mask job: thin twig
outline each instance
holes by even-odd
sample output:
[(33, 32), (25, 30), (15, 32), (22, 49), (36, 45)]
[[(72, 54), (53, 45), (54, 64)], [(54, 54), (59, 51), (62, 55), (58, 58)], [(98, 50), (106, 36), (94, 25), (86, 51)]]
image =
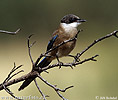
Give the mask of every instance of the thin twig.
[(7, 86), (6, 88), (4, 84), (2, 84), (4, 88), (4, 90), (14, 98), (18, 100), (22, 100), (24, 99), (20, 99), (14, 95), (13, 94), (10, 90), (9, 88), (8, 90)]
[(16, 35), (21, 29), (20, 28), (18, 29), (14, 32), (7, 31), (3, 30), (0, 30), (0, 33), (3, 33), (12, 35)]
[[(74, 86), (71, 86), (64, 89), (63, 90), (58, 88), (54, 85), (52, 85), (42, 78), (39, 74), (39, 73), (43, 73), (42, 72), (55, 67), (59, 66), (59, 64), (48, 65), (48, 66), (41, 69), (37, 71), (32, 71), (25, 75), (18, 78), (16, 78), (10, 81), (11, 78), (21, 72), (22, 72), (22, 70), (12, 75), (11, 74), (16, 71), (16, 70), (22, 66), (23, 65), (21, 65), (17, 67), (16, 66), (14, 62), (14, 66), (13, 68), (6, 79), (4, 81), (1, 85), (0, 83), (0, 90), (5, 89), (6, 91), (6, 92), (10, 93), (11, 96), (13, 94), (7, 87), (14, 84), (22, 81), (32, 77), (33, 75), (34, 77), (34, 75), (39, 77), (44, 83), (53, 88), (60, 97), (64, 100), (66, 100), (60, 93), (60, 92), (64, 92), (70, 88)], [(103, 40), (112, 36), (114, 36), (118, 38), (117, 34), (116, 34), (118, 31), (115, 31), (111, 33), (96, 40), (81, 52), (79, 53), (77, 53), (76, 57), (79, 57), (75, 59), (79, 59), (80, 55), (81, 56), (88, 50), (97, 43)], [(92, 61), (98, 61), (95, 58), (99, 55), (96, 55), (91, 57), (78, 62), (76, 61), (77, 62), (67, 63), (63, 63), (62, 67), (63, 66), (68, 67), (68, 66), (72, 66), (70, 67), (74, 66), (85, 63), (85, 62)], [(44, 54), (45, 55), (41, 54), (37, 60), (34, 65), (34, 67), (38, 67), (35, 65), (37, 65), (41, 58), (50, 52), (63, 45), (68, 42), (75, 40), (78, 37), (74, 37), (74, 38), (63, 42), (56, 47), (52, 49), (51, 49)], [(29, 40), (31, 36), (29, 36), (28, 41), (29, 54), (31, 57), (31, 54), (30, 49), (34, 44), (35, 42), (30, 45), (29, 42)], [(31, 61), (33, 62), (32, 56), (31, 58), (30, 56)]]
[[(61, 46), (67, 43), (73, 41), (77, 39), (77, 35), (73, 38), (68, 40), (66, 40), (61, 43), (55, 47), (49, 50), (44, 55), (48, 54), (50, 52), (60, 47)], [(78, 34), (78, 33), (77, 33)]]
[(68, 100), (62, 96), (59, 92), (60, 90), (60, 92), (64, 92), (69, 89), (73, 87), (74, 86), (70, 86), (64, 89), (63, 90), (58, 88), (54, 85), (51, 84), (44, 79), (38, 74), (38, 77), (46, 84), (55, 90), (56, 92), (63, 100)]
[[(11, 80), (7, 82), (7, 80), (4, 84), (6, 87), (7, 87), (14, 84), (18, 83), (25, 80), (37, 75), (38, 72), (36, 71), (32, 71), (34, 72), (30, 72), (24, 75), (17, 78)], [(2, 84), (4, 83), (0, 84), (0, 91), (4, 89), (2, 85)]]
[(21, 65), (17, 67), (16, 66), (14, 62), (14, 67), (13, 68), (10, 72), (7, 77), (2, 84), (3, 87), (6, 92), (8, 93), (14, 98), (18, 100), (23, 100), (21, 99), (20, 99), (14, 95), (13, 94), (10, 89), (6, 86), (5, 85), (6, 82), (10, 82), (8, 81), (16, 75), (24, 71), (22, 70), (12, 75), (12, 73), (21, 67), (23, 65)]
[(113, 31), (112, 33), (108, 34), (107, 35), (100, 38), (96, 40), (83, 50), (82, 51), (82, 52), (78, 54), (78, 58), (88, 50), (92, 47), (94, 47), (92, 46), (99, 42), (103, 40), (112, 36), (114, 36), (118, 38), (117, 34), (118, 32), (117, 30)]
[(64, 41), (56, 46), (57, 47), (52, 48), (43, 54), (41, 54), (38, 58), (35, 63), (35, 67), (36, 66), (42, 57), (47, 56), (47, 54), (51, 52), (52, 51), (53, 51), (63, 45), (69, 42), (73, 41), (77, 39), (77, 35), (82, 31), (84, 30), (79, 30), (77, 34), (76, 34), (74, 38)]
[(43, 100), (47, 100), (46, 97), (48, 96), (45, 96), (39, 87), (37, 82), (35, 78), (34, 80), (35, 84), (43, 98)]
[(7, 81), (8, 81), (16, 75), (22, 72), (24, 72), (24, 70), (22, 70), (18, 72), (9, 77)]
[[(63, 63), (62, 67), (63, 66), (66, 67), (70, 67), (74, 66), (85, 63), (85, 62), (92, 61), (97, 61), (95, 58), (99, 55), (94, 55), (96, 56), (93, 56), (89, 58), (83, 60), (79, 62), (75, 62), (74, 64), (74, 62), (70, 63)], [(42, 72), (43, 71), (56, 67), (60, 66), (59, 65), (58, 62), (57, 64), (49, 65), (46, 67), (42, 68)]]
[(30, 38), (31, 38), (33, 34), (29, 36), (27, 40), (28, 50), (29, 56), (33, 66), (34, 64), (34, 62), (31, 55), (31, 50), (30, 50), (32, 46), (37, 42), (35, 40), (31, 45), (30, 42)]
[[(10, 72), (7, 77), (4, 81), (3, 83), (8, 82), (11, 78), (11, 74), (15, 71), (21, 67), (23, 66), (21, 65), (17, 67), (16, 66), (14, 62), (14, 67), (13, 68)], [(20, 72), (24, 72), (23, 71), (22, 69), (21, 71), (15, 74), (14, 76), (20, 73)]]

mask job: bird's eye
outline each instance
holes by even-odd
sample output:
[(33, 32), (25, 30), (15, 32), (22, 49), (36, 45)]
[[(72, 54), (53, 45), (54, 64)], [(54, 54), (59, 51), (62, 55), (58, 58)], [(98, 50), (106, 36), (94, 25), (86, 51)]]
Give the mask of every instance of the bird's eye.
[(77, 20), (77, 18), (71, 18), (70, 21), (70, 23), (78, 21)]

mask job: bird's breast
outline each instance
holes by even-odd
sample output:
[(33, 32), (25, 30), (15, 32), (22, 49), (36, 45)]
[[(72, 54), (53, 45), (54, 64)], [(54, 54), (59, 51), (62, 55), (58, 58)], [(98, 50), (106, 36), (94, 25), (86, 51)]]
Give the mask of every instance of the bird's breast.
[[(55, 47), (59, 45), (61, 43), (67, 40), (69, 40), (75, 37), (77, 33), (77, 29), (75, 28), (70, 27), (65, 29), (66, 28), (60, 27), (59, 29), (54, 32), (53, 36), (58, 35), (58, 36), (55, 41), (53, 45), (53, 47)], [(68, 42), (62, 45), (53, 51), (52, 51), (50, 55), (54, 57), (54, 59), (56, 55), (59, 57), (67, 56), (74, 48), (76, 43), (76, 40), (72, 40), (74, 41)]]
[(57, 55), (59, 57), (67, 56), (74, 48), (76, 43), (76, 40), (69, 42), (65, 44), (58, 48)]

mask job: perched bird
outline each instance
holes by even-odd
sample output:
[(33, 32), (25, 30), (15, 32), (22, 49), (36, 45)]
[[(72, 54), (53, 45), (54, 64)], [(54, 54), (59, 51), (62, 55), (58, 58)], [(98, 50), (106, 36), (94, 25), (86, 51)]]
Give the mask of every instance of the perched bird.
[[(58, 29), (53, 33), (52, 38), (49, 42), (47, 47), (47, 51), (57, 46), (64, 41), (67, 40), (74, 38), (77, 34), (78, 30), (77, 29), (78, 25), (82, 24), (80, 23), (87, 21), (82, 19), (81, 20), (78, 16), (71, 14), (69, 14), (67, 15), (62, 18)], [(66, 56), (74, 49), (76, 42), (76, 40), (75, 40), (67, 43), (66, 43), (58, 48), (56, 48), (56, 49), (52, 51), (47, 54), (49, 56), (44, 57), (44, 59), (40, 62), (38, 62), (40, 63), (36, 66), (42, 68), (48, 66), (52, 61), (52, 59), (53, 61), (56, 57), (58, 61), (58, 58), (65, 56)], [(29, 85), (36, 77), (35, 76), (31, 78), (24, 81), (22, 85), (20, 86), (19, 91), (23, 89)]]

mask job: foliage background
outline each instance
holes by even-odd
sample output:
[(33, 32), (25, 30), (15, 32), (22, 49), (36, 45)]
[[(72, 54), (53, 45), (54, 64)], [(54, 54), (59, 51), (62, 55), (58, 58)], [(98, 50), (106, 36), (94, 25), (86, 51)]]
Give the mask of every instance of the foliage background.
[[(85, 30), (78, 36), (78, 42), (75, 49), (73, 50), (72, 54), (76, 54), (82, 50), (87, 46), (94, 40), (111, 32), (117, 29), (118, 31), (118, 11), (117, 13), (118, 5), (118, 0), (59, 0), (0, 0), (0, 29), (14, 31), (19, 28), (21, 28), (20, 33), (14, 36), (4, 34), (0, 33), (0, 84), (4, 80), (7, 75), (12, 68), (15, 61), (17, 65), (23, 64), (24, 66), (21, 68), (25, 70), (25, 73), (18, 75), (20, 76), (27, 73), (31, 70), (31, 65), (27, 50), (27, 45), (26, 41), (27, 37), (31, 34), (35, 34), (32, 39), (32, 41), (37, 41), (36, 45), (32, 49), (32, 54), (34, 61), (40, 54), (45, 52), (47, 44), (54, 30), (58, 27), (60, 19), (65, 15), (71, 13), (77, 15), (81, 18), (87, 20), (87, 22), (81, 25), (79, 28)], [(43, 73), (42, 76), (52, 84), (57, 84), (59, 88), (63, 88), (67, 86), (74, 85), (74, 88), (70, 89), (65, 93), (62, 94), (70, 100), (95, 100), (97, 96), (118, 96), (118, 66), (118, 39), (112, 37), (98, 44), (88, 51), (81, 59), (83, 59), (97, 54), (101, 55), (97, 58), (98, 62), (88, 62), (77, 67), (72, 70), (71, 68), (64, 68), (60, 69), (56, 68), (49, 70), (50, 74)], [(40, 96), (39, 92), (33, 83), (27, 88), (20, 92), (16, 91), (21, 84), (21, 82), (10, 87), (16, 96)], [(39, 80), (38, 82), (40, 87), (44, 93), (50, 96), (47, 100), (61, 100), (52, 89), (45, 85)], [(0, 91), (0, 96), (9, 96), (5, 91)], [(68, 61), (68, 62), (73, 60), (69, 58), (64, 58), (60, 60), (63, 60), (64, 62)], [(54, 60), (53, 63), (57, 63)]]

